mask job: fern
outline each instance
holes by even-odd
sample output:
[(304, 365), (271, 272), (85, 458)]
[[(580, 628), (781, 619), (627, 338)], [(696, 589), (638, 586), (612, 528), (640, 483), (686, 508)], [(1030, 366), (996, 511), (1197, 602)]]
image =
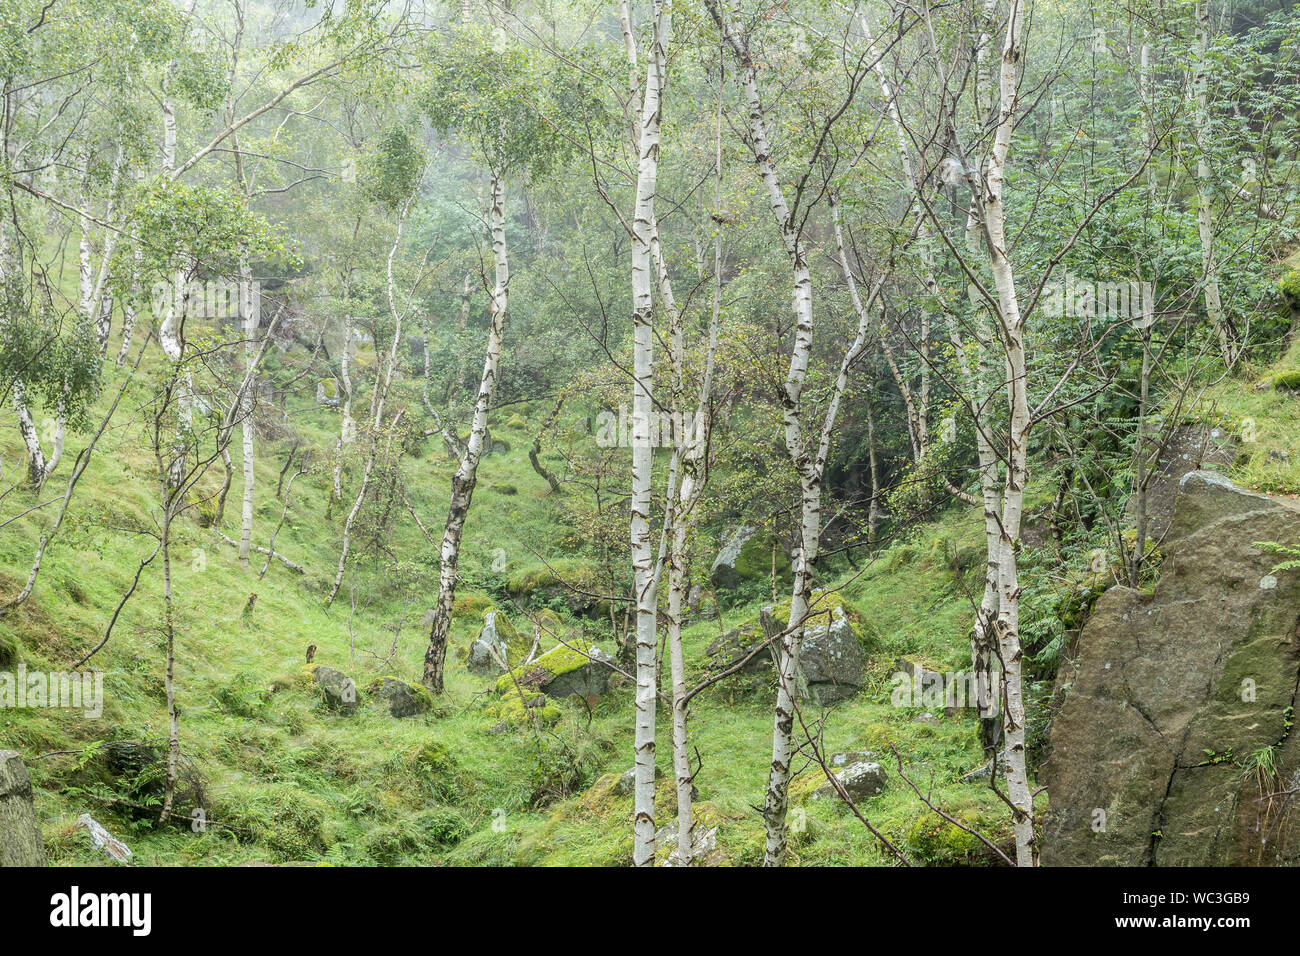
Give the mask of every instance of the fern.
[(1267, 553), (1285, 556), (1289, 559), (1276, 565), (1270, 570), (1270, 574), (1275, 574), (1286, 571), (1300, 569), (1300, 547), (1287, 546), (1276, 542), (1266, 541), (1254, 542), (1254, 546), (1259, 548)]

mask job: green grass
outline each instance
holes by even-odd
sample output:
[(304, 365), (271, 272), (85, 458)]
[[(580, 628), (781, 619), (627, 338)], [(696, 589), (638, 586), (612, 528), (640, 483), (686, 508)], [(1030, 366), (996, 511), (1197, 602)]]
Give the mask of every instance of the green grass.
[[(324, 605), (360, 464), (350, 462), (344, 504), (329, 507), (330, 455), (339, 422), (334, 412), (314, 406), (312, 384), (288, 403), (289, 420), (313, 455), (314, 468), (296, 481), (277, 549), (308, 569), (299, 577), (277, 562), (257, 581), (264, 557), (255, 555), (249, 570), (190, 513), (176, 527), (174, 578), (178, 602), (176, 679), (182, 749), (201, 781), (206, 806), (204, 827), (155, 825), (157, 783), (113, 771), (102, 743), (166, 740), (160, 567), (151, 565), (94, 666), (104, 670), (106, 705), (99, 720), (51, 708), (0, 711), (0, 747), (18, 749), (28, 762), (52, 863), (105, 864), (74, 824), (87, 811), (132, 846), (138, 863), (174, 865), (303, 860), (337, 864), (623, 864), (631, 855), (630, 801), (609, 784), (632, 765), (632, 690), (624, 683), (590, 706), (570, 700), (540, 739), (524, 724), (498, 727), (492, 683), (467, 674), (462, 657), (489, 605), (521, 623), (519, 603), (552, 583), (538, 555), (558, 569), (583, 570), (582, 558), (558, 552), (560, 509), (521, 451), (486, 456), (466, 530), (447, 691), (428, 714), (400, 721), (367, 706), (351, 717), (327, 712), (306, 674), (305, 649), (316, 644), (315, 662), (343, 670), (363, 689), (381, 674), (418, 682), (427, 634), (419, 619), (435, 600), (436, 550), (404, 515), (390, 542), (410, 574), (396, 572), (357, 541), (343, 589), (332, 608)], [(970, 600), (950, 566), (954, 548), (980, 546), (977, 514), (965, 508), (918, 532), (865, 568), (832, 567), (827, 580), (860, 613), (874, 650), (868, 689), (824, 715), (827, 752), (870, 749), (890, 772), (891, 786), (862, 810), (918, 863), (980, 861), (967, 836), (939, 821), (898, 778), (890, 746), (897, 747), (917, 784), (938, 803), (1005, 837), (1005, 813), (988, 789), (956, 780), (983, 761), (972, 720), (940, 717), (936, 726), (911, 723), (919, 708), (893, 708), (889, 680), (896, 657), (909, 653), (940, 669), (958, 669), (966, 658)], [(104, 437), (28, 604), (0, 622), (0, 645), (32, 670), (64, 670), (94, 644), (154, 539), (125, 529), (152, 526), (157, 491), (143, 431), (144, 382), (130, 388), (119, 427)], [(762, 855), (761, 805), (770, 757), (772, 694), (723, 684), (695, 698), (691, 740), (703, 763), (697, 779), (703, 825), (718, 825), (723, 861), (756, 864)], [(819, 769), (798, 764), (792, 861), (808, 864), (887, 863), (874, 839), (845, 809), (807, 796), (821, 781)], [(402, 463), (410, 500), (436, 539), (446, 506), (452, 462), (432, 439)], [(54, 505), (0, 528), (0, 592), (17, 591)], [(272, 495), (291, 440), (285, 436), (258, 440), (255, 542), (264, 545), (283, 507)], [(705, 672), (705, 648), (721, 630), (751, 622), (764, 602), (759, 599), (687, 628), (684, 641), (692, 681)], [(86, 436), (73, 434), (65, 462), (40, 497), (17, 489), (3, 503), (3, 518), (57, 495)], [(673, 820), (669, 713), (660, 709), (661, 826)], [(513, 407), (505, 431), (519, 450), (548, 408)], [(560, 605), (563, 623), (613, 651), (607, 616), (574, 617)], [(223, 531), (238, 534), (240, 449), (233, 443), (235, 475)], [(0, 434), (3, 462), (21, 462), (22, 445), (13, 428)], [(403, 622), (394, 659), (384, 664), (399, 618)], [(219, 464), (204, 482), (206, 492), (219, 484)], [(123, 373), (111, 371), (106, 396)]]

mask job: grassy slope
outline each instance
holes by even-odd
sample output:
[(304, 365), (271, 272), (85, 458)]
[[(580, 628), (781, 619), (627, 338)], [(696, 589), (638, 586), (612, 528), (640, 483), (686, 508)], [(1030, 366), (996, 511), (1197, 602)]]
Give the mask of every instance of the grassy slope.
[[(540, 750), (524, 729), (495, 733), (482, 701), (488, 682), (471, 677), (452, 651), (447, 694), (430, 715), (399, 722), (368, 709), (349, 719), (326, 713), (303, 679), (303, 648), (318, 644), (317, 661), (347, 670), (363, 689), (379, 671), (367, 650), (385, 653), (403, 608), (391, 586), (362, 595), (353, 625), (358, 658), (350, 663), (347, 588), (332, 610), (322, 604), (340, 544), (341, 508), (326, 521), (329, 476), (322, 467), (298, 480), (278, 548), (309, 568), (303, 579), (274, 564), (263, 581), (240, 569), (234, 551), (189, 519), (181, 524), (176, 577), (181, 606), (178, 675), (183, 747), (203, 775), (210, 822), (205, 832), (154, 828), (104, 800), (122, 791), (100, 758), (78, 753), (94, 741), (164, 739), (159, 568), (151, 567), (96, 665), (105, 669), (107, 705), (102, 720), (40, 708), (0, 712), (0, 744), (27, 756), (46, 838), (55, 863), (102, 863), (72, 823), (88, 810), (131, 845), (142, 863), (274, 861), (504, 863), (623, 863), (630, 857), (630, 799), (610, 791), (611, 778), (631, 766), (631, 691), (623, 686), (586, 710), (570, 702)], [(927, 526), (860, 573), (843, 568), (835, 581), (877, 634), (870, 689), (828, 713), (823, 731), (830, 750), (869, 749), (881, 755), (894, 778), (888, 791), (863, 806), (875, 824), (919, 861), (950, 862), (979, 858), (968, 838), (937, 820), (898, 779), (887, 748), (897, 745), (913, 778), (938, 804), (1000, 832), (1005, 814), (985, 789), (955, 781), (981, 761), (972, 723), (942, 716), (934, 727), (910, 722), (920, 708), (893, 708), (888, 701), (893, 660), (906, 652), (946, 671), (965, 661), (970, 599), (950, 567), (953, 552), (980, 546), (974, 515), (963, 509)], [(78, 491), (66, 531), (48, 556), (34, 598), (0, 625), (0, 637), (14, 638), (29, 669), (64, 669), (94, 642), (152, 540), (111, 530), (148, 514), (155, 494), (138, 430), (110, 433)], [(770, 745), (770, 700), (724, 686), (697, 697), (691, 728), (704, 767), (697, 780), (705, 823), (721, 825), (719, 843), (731, 863), (754, 863), (761, 857), (761, 825), (753, 806), (761, 802)], [(486, 457), (466, 534), (465, 567), (480, 584), (488, 578), (494, 548), (505, 548), (511, 573), (536, 562), (530, 551), (553, 552), (554, 507), (523, 454), (530, 432), (497, 425), (514, 450)], [(1228, 385), (1215, 392), (1217, 414), (1235, 425), (1253, 416), (1259, 441), (1244, 445), (1236, 478), (1267, 491), (1300, 491), (1300, 403), (1283, 393)], [(795, 861), (821, 864), (881, 862), (880, 850), (856, 820), (832, 804), (804, 800), (805, 824), (792, 839)], [(430, 444), (421, 460), (405, 459), (413, 503), (436, 535), (445, 505), (451, 464)], [(52, 506), (0, 528), (0, 574), (10, 594), (22, 579)], [(264, 543), (281, 510), (271, 494), (288, 442), (260, 442), (256, 541)], [(385, 671), (416, 681), (426, 634), (417, 619), (433, 598), (425, 594), (407, 612), (395, 662)], [(309, 403), (291, 403), (291, 421), (322, 463), (337, 431), (337, 417)], [(685, 632), (689, 667), (698, 675), (711, 637), (754, 616), (759, 600)], [(569, 753), (570, 796), (534, 806), (540, 772), (555, 767), (555, 753)], [(395, 535), (394, 551), (429, 558), (433, 550), (407, 520)], [(0, 434), (4, 462), (21, 461), (18, 436), (10, 428)], [(462, 648), (474, 637), (477, 615), (458, 617), (455, 642)], [(668, 718), (661, 711), (660, 766), (668, 771)], [(12, 515), (38, 499), (15, 491), (4, 504)], [(81, 435), (45, 496), (60, 492)], [(661, 824), (672, 819), (671, 786), (661, 786)], [(236, 477), (225, 528), (237, 521), (239, 482)], [(819, 772), (809, 767), (794, 788), (803, 794)], [(1273, 371), (1300, 365), (1299, 345)], [(253, 590), (259, 597), (248, 619), (240, 613)], [(1271, 447), (1290, 453), (1288, 462), (1268, 458)]]

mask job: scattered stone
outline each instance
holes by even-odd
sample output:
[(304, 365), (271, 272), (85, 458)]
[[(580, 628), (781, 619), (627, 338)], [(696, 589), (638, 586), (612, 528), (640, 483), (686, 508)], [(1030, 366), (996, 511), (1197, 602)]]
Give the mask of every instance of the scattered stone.
[(77, 825), (84, 828), (88, 833), (94, 846), (117, 862), (129, 862), (133, 856), (132, 851), (123, 843), (111, 834), (88, 814), (82, 814), (77, 819)]
[(1273, 461), (1284, 462), (1288, 462), (1290, 457), (1288, 452), (1281, 449), (1273, 448), (1268, 451), (1268, 458)]
[(389, 677), (381, 677), (370, 686), (370, 695), (372, 700), (388, 708), (390, 715), (396, 718), (404, 718), (418, 715), (426, 712), (431, 708), (432, 704), (429, 694), (423, 687), (418, 687), (400, 679)]
[(759, 528), (749, 525), (742, 525), (731, 532), (715, 559), (710, 569), (710, 578), (715, 587), (728, 590), (738, 587), (742, 582), (743, 576), (737, 567), (743, 547), (758, 533)]
[(467, 663), (469, 671), (477, 676), (494, 677), (509, 670), (510, 645), (507, 637), (514, 634), (513, 628), (509, 627), (508, 621), (502, 616), (500, 628), (498, 625), (499, 612), (490, 610), (484, 613), (483, 624), (478, 636), (471, 646)]
[(328, 667), (317, 665), (312, 671), (315, 681), (322, 691), (327, 706), (332, 710), (344, 713), (353, 713), (359, 708), (359, 699), (356, 686), (352, 679), (341, 672)]
[(929, 712), (923, 712), (912, 719), (912, 723), (916, 724), (935, 725), (939, 723), (938, 717)]
[(0, 867), (18, 866), (27, 867), (45, 866), (47, 862), (40, 829), (34, 811), (32, 786), (27, 770), (18, 752), (10, 750), (0, 750)]
[[(813, 611), (805, 625), (796, 674), (796, 693), (799, 698), (821, 706), (847, 699), (858, 693), (866, 678), (866, 660), (860, 640), (842, 604), (834, 604), (829, 609), (830, 622), (826, 611)], [(770, 606), (761, 610), (760, 619), (765, 635), (770, 639), (783, 632), (788, 622), (775, 614), (775, 608)]]
[[(835, 776), (855, 803), (875, 796), (883, 792), (886, 786), (887, 779), (884, 769), (879, 763), (863, 760), (854, 760), (842, 769), (835, 771)], [(814, 792), (813, 800), (840, 796), (836, 788), (829, 780)], [(830, 764), (835, 767), (835, 757), (864, 757), (870, 754), (851, 754), (832, 757)]]

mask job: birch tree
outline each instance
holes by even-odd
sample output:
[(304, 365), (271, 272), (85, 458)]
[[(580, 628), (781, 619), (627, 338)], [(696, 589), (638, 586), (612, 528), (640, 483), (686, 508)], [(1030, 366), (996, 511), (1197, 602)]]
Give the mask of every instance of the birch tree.
[[(785, 183), (791, 181), (776, 166), (769, 132), (770, 124), (759, 88), (749, 38), (736, 27), (740, 16), (738, 0), (730, 0), (725, 10), (721, 0), (706, 0), (707, 7), (736, 66), (747, 117), (747, 144), (789, 260), (795, 335), (781, 398), (786, 449), (798, 477), (801, 493), (797, 544), (792, 555), (793, 579), (789, 622), (782, 635), (777, 657), (777, 697), (775, 706), (772, 755), (764, 804), (765, 866), (784, 866), (788, 843), (787, 813), (794, 742), (796, 672), (805, 623), (813, 608), (813, 584), (822, 528), (821, 509), (825, 466), (849, 371), (865, 348), (870, 324), (867, 317), (882, 284), (879, 278), (859, 312), (856, 336), (844, 356), (818, 423), (803, 394), (812, 356), (814, 327), (812, 278), (803, 226), (807, 213), (798, 206), (804, 198), (803, 187), (820, 160), (814, 148), (807, 175), (795, 178), (797, 185), (793, 201), (787, 199)], [(824, 145), (833, 125), (853, 101), (867, 66), (861, 61), (848, 63), (848, 85), (838, 110), (832, 110), (815, 141)]]
[(469, 425), (469, 437), (462, 443), (449, 424), (438, 420), (437, 427), (458, 459), (439, 554), (439, 586), (423, 668), (423, 683), (432, 693), (442, 694), (445, 683), (445, 662), (459, 572), (461, 541), (488, 435), (488, 420), (497, 386), (509, 297), (510, 265), (507, 238), (507, 192), (511, 183), (545, 171), (564, 145), (551, 126), (543, 120), (545, 102), (556, 92), (538, 83), (527, 50), (508, 40), (500, 27), (494, 33), (468, 23), (454, 28), (445, 42), (429, 50), (432, 61), (424, 97), (425, 110), (434, 128), (455, 133), (468, 143), (487, 172), (489, 183), (485, 224), (491, 247), (493, 277), (488, 296), (489, 323), (483, 367)]

